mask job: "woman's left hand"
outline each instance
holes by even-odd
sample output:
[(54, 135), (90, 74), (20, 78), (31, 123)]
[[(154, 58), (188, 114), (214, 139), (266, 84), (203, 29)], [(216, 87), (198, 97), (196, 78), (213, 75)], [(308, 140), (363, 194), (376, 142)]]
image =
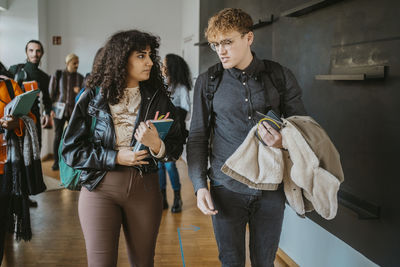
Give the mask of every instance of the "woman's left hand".
[(136, 139), (138, 141), (151, 149), (153, 153), (158, 154), (160, 150), (161, 146), (161, 139), (160, 139), (156, 128), (150, 121), (146, 121), (146, 124), (145, 122), (141, 122), (136, 131), (134, 136)]

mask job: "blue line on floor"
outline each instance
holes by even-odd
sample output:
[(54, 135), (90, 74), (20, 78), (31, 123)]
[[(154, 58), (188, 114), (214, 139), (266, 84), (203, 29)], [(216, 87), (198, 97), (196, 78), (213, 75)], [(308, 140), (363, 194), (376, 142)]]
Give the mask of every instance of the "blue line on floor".
[(197, 231), (201, 228), (196, 226), (191, 225), (190, 227), (182, 228), (178, 227), (177, 229), (178, 235), (180, 246), (182, 262), (183, 262), (183, 267), (186, 267), (184, 258), (183, 247), (181, 237), (181, 230), (192, 230), (196, 232)]

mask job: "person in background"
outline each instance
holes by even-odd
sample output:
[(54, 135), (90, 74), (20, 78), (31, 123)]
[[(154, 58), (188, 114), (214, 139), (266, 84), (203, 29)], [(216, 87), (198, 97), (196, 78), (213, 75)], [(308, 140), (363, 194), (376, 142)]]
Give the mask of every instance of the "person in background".
[[(17, 82), (11, 79), (12, 74), (8, 72), (2, 63), (0, 61), (0, 267), (3, 259), (6, 233), (10, 231), (10, 225), (16, 224), (16, 228), (11, 228), (17, 235), (17, 239), (29, 240), (32, 234), (31, 233), (29, 213), (29, 207), (25, 203), (30, 202), (25, 188), (17, 188), (18, 186), (12, 182), (14, 177), (9, 177), (17, 172), (7, 171), (8, 177), (5, 173), (5, 167), (7, 160), (7, 140), (4, 135), (6, 131), (12, 131), (16, 136), (21, 137), (24, 135), (24, 123), (19, 119), (11, 115), (4, 116), (4, 108), (11, 100), (10, 91), (13, 90), (12, 94), (16, 96), (23, 93)], [(32, 113), (27, 114), (34, 120), (37, 120)], [(21, 183), (20, 177), (15, 180), (17, 180)], [(24, 227), (24, 232), (20, 229)], [(14, 222), (15, 219), (19, 223)]]
[[(91, 72), (87, 73), (86, 73), (81, 90), (79, 92), (76, 96), (75, 99), (75, 104), (80, 98), (80, 97), (86, 89), (86, 83), (88, 79), (90, 76)], [(101, 60), (102, 55), (103, 47), (102, 47), (98, 49), (95, 55), (92, 66), (92, 70), (95, 65), (97, 61)]]
[[(117, 32), (106, 42), (101, 60), (97, 61), (87, 82), (87, 88), (80, 98), (75, 107), (65, 133), (62, 150), (62, 157), (66, 164), (82, 171), (79, 178), (82, 188), (80, 192), (78, 208), (80, 220), (85, 240), (89, 267), (117, 266), (118, 248), (121, 224), (125, 234), (130, 265), (150, 267), (154, 265), (155, 247), (162, 215), (162, 199), (159, 187), (157, 162), (161, 160), (179, 159), (183, 149), (183, 141), (179, 123), (176, 119), (176, 109), (168, 97), (162, 77), (158, 53), (159, 38), (147, 33), (136, 30)], [(168, 114), (174, 120), (164, 140), (160, 140), (156, 127), (149, 121), (157, 114)], [(137, 141), (146, 146), (144, 150), (132, 151)], [(91, 130), (92, 118), (97, 118), (93, 130)]]
[(59, 170), (58, 159), (58, 150), (62, 135), (65, 123), (69, 121), (71, 115), (75, 105), (75, 98), (79, 92), (81, 90), (84, 78), (81, 74), (77, 72), (79, 65), (79, 57), (72, 53), (66, 56), (65, 60), (66, 68), (63, 70), (57, 70), (50, 80), (49, 89), (50, 87), (50, 95), (53, 107), (51, 115), (54, 121), (55, 136), (53, 145), (54, 163), (52, 167), (53, 170)]
[(37, 40), (29, 40), (25, 48), (26, 58), (27, 56), (26, 63), (17, 64), (10, 67), (8, 71), (12, 74), (12, 78), (18, 83), (22, 90), (24, 90), (23, 85), (23, 81), (30, 81), (34, 80), (37, 82), (42, 95), (42, 99), (44, 108), (44, 114), (41, 119), (40, 112), (40, 105), (39, 98), (34, 104), (31, 110), (37, 119), (38, 118), (36, 123), (40, 148), (42, 143), (41, 132), (41, 127), (47, 127), (51, 122), (50, 118), (50, 114), (52, 107), (52, 103), (49, 94), (49, 85), (50, 77), (43, 71), (39, 68), (40, 62), (44, 54), (44, 50), (43, 46), (41, 42)]
[[(40, 62), (44, 54), (44, 49), (42, 43), (37, 40), (29, 40), (25, 47), (26, 59), (26, 63), (17, 64), (10, 67), (9, 71), (14, 79), (19, 85), (24, 92), (23, 82), (28, 81), (36, 81), (42, 95), (42, 100), (44, 108), (44, 113), (42, 118), (40, 112), (40, 97), (36, 100), (31, 109), (31, 111), (37, 119), (36, 123), (39, 145), (41, 149), (42, 143), (42, 132), (41, 127), (46, 128), (51, 127), (51, 123), (50, 114), (52, 106), (48, 89), (50, 77), (46, 73), (39, 68)], [(38, 206), (37, 202), (29, 198), (30, 207), (36, 207)]]
[[(183, 137), (186, 139), (188, 135), (188, 132), (186, 128), (186, 122), (190, 117), (190, 103), (189, 90), (191, 90), (192, 85), (190, 69), (188, 65), (182, 57), (174, 54), (167, 54), (163, 61), (162, 70), (163, 76), (164, 76), (168, 86), (168, 90), (171, 94), (172, 103), (174, 104), (178, 112), (178, 117), (181, 127)], [(171, 185), (174, 191), (174, 201), (171, 210), (174, 213), (178, 213), (182, 210), (181, 187), (179, 176), (175, 161), (171, 161), (167, 162), (158, 162), (159, 170), (159, 181), (163, 199), (163, 209), (167, 209), (168, 205), (166, 191), (166, 172), (167, 170), (171, 183)]]

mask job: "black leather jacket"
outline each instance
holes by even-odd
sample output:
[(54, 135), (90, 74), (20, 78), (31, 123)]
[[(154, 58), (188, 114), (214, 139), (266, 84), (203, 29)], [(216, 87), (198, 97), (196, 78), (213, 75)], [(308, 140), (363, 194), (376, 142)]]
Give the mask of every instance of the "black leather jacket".
[[(66, 164), (76, 169), (82, 170), (80, 178), (81, 183), (91, 192), (105, 175), (109, 171), (114, 170), (116, 163), (117, 151), (115, 148), (115, 131), (110, 109), (101, 92), (96, 95), (93, 90), (86, 90), (76, 105), (65, 133), (62, 151), (62, 156)], [(138, 124), (142, 121), (153, 119), (158, 110), (160, 115), (170, 112), (170, 116), (174, 121), (168, 134), (164, 140), (166, 152), (165, 156), (162, 160), (177, 160), (182, 153), (184, 140), (181, 134), (179, 120), (175, 119), (176, 110), (169, 98), (162, 90), (140, 89), (141, 97), (141, 102), (138, 115), (136, 121), (134, 133)], [(134, 166), (142, 173), (151, 173), (158, 171), (157, 162), (158, 159), (151, 157), (148, 165)], [(96, 117), (96, 124), (92, 136), (90, 132), (92, 117)], [(132, 134), (131, 146), (135, 146), (136, 140)]]

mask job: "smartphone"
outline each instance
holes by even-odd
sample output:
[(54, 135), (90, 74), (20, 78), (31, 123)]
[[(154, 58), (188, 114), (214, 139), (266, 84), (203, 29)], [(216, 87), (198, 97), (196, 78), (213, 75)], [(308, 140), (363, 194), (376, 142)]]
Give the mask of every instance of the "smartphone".
[(279, 116), (272, 110), (268, 110), (267, 114), (260, 113), (262, 112), (255, 111), (255, 118), (258, 124), (265, 121), (273, 128), (278, 131), (280, 131), (282, 127), (283, 122)]

